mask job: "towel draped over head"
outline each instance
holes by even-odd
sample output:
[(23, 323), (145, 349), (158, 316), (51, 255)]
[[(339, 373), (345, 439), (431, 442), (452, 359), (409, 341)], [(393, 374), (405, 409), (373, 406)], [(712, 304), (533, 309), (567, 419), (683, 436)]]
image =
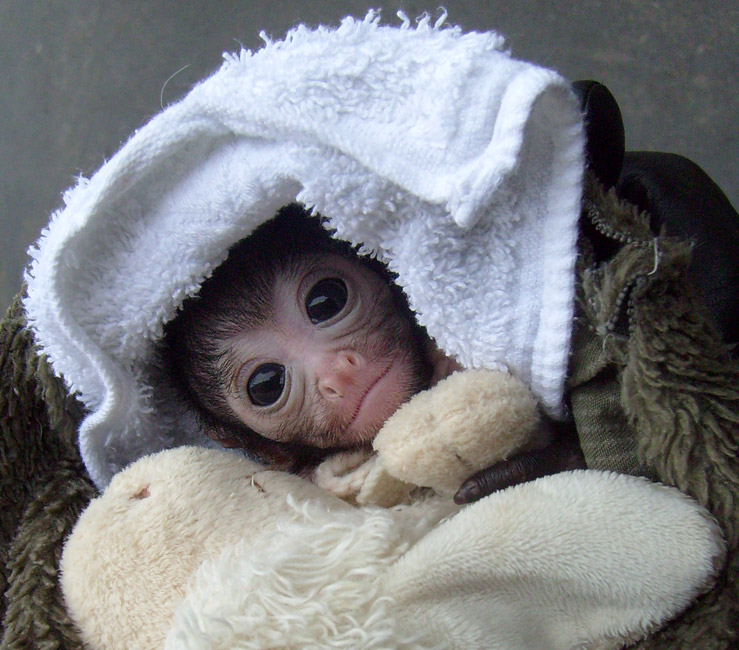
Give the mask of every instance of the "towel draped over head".
[(583, 168), (582, 114), (566, 80), (556, 73), (510, 57), (497, 33), (468, 33), (423, 19), (416, 25), (384, 26), (373, 11), (362, 20), (347, 18), (336, 29), (296, 27), (281, 42), (268, 41), (261, 50), (226, 57), (222, 68), (144, 126), (95, 174), (64, 194), (65, 202), (31, 251), (26, 308), (40, 348), (89, 410), (80, 430), (81, 453), (93, 480), (102, 488), (120, 468), (148, 452), (204, 439), (196, 417), (154, 400), (156, 379), (149, 368), (163, 326), (225, 256), (229, 247), (290, 202), (298, 201), (327, 217), (337, 237), (359, 244), (393, 269), (419, 320), (442, 349), (468, 367), (507, 368), (524, 380), (551, 415), (561, 411), (573, 311), (575, 250)]

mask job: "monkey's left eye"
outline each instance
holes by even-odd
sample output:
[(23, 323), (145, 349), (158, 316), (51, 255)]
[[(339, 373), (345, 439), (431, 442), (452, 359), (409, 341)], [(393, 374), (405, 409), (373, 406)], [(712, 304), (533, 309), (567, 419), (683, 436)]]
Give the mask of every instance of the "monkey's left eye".
[(336, 278), (327, 278), (318, 282), (309, 292), (306, 298), (305, 305), (307, 313), (312, 323), (317, 324), (328, 320), (340, 312), (346, 304), (348, 295), (347, 287), (343, 280)]
[(285, 370), (284, 366), (274, 363), (261, 364), (252, 374), (247, 381), (247, 391), (249, 398), (254, 405), (259, 406), (269, 406), (278, 401), (284, 389), (285, 383)]

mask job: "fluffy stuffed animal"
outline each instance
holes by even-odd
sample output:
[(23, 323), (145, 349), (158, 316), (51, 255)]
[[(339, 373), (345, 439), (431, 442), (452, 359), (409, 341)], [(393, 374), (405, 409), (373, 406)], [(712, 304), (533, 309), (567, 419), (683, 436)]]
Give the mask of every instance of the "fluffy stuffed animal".
[[(699, 505), (675, 490), (627, 476), (587, 471), (556, 475), (494, 494), (461, 510), (444, 497), (430, 494), (395, 508), (356, 507), (303, 478), (269, 470), (231, 452), (184, 447), (142, 459), (120, 473), (83, 514), (66, 545), (62, 561), (62, 585), (67, 603), (87, 645), (96, 650), (119, 648), (506, 648), (614, 648), (643, 637), (677, 614), (708, 587), (723, 559), (723, 542), (717, 525)], [(499, 443), (505, 454), (528, 443), (537, 423), (535, 404), (516, 382), (499, 373), (463, 373), (418, 396), (387, 422), (378, 440), (378, 454), (366, 476), (393, 476), (399, 466), (404, 480), (444, 487), (443, 473), (468, 475), (470, 455), (487, 448), (483, 465), (497, 456), (485, 397), (496, 393), (501, 410), (514, 416), (497, 422), (512, 439)], [(440, 417), (432, 408), (447, 391), (468, 390), (484, 387), (468, 396), (467, 409)], [(404, 463), (385, 463), (391, 453), (403, 455)]]
[(536, 400), (523, 382), (504, 372), (481, 370), (466, 370), (453, 374), (434, 386), (432, 390), (423, 391), (401, 407), (386, 423), (373, 442), (374, 453), (352, 452), (337, 455), (322, 463), (313, 473), (313, 482), (345, 498), (353, 498), (361, 505), (377, 505), (388, 507), (401, 503), (416, 486), (431, 488), (443, 496), (452, 496), (465, 480), (475, 473), (511, 456), (517, 452), (541, 446), (549, 442), (548, 434), (542, 423)]

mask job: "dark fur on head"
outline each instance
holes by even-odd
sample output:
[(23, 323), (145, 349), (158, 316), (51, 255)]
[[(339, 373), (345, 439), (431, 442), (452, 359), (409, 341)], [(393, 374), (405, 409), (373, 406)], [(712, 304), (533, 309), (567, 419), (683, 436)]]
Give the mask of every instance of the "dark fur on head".
[[(283, 443), (269, 440), (248, 429), (231, 411), (220, 387), (223, 383), (222, 370), (223, 342), (244, 330), (261, 326), (269, 316), (272, 293), (275, 277), (310, 254), (321, 253), (339, 254), (356, 258), (356, 253), (349, 244), (332, 239), (319, 218), (310, 216), (301, 205), (292, 204), (280, 210), (277, 215), (231, 248), (226, 259), (203, 284), (198, 294), (186, 300), (175, 318), (165, 326), (161, 358), (179, 389), (183, 391), (188, 401), (197, 407), (204, 429), (217, 441), (226, 446), (245, 448), (260, 460), (274, 466), (295, 471), (320, 461), (329, 451), (292, 443)], [(384, 266), (371, 258), (358, 258), (388, 282), (399, 306), (413, 322), (412, 314), (403, 295)]]

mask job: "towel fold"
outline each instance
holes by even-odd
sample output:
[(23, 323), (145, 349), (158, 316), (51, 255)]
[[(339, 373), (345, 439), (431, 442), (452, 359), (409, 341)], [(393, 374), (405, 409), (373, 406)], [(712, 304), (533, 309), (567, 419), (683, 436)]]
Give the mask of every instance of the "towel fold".
[(194, 415), (162, 407), (152, 397), (157, 379), (149, 367), (164, 324), (225, 256), (227, 249), (286, 204), (297, 200), (327, 217), (339, 237), (362, 245), (395, 271), (419, 320), (442, 348), (468, 368), (508, 368), (528, 384), (546, 409), (555, 416), (561, 409), (573, 311), (575, 249), (583, 167), (583, 135), (579, 105), (565, 80), (554, 72), (511, 58), (497, 33), (467, 33), (422, 19), (417, 25), (384, 26), (372, 11), (362, 20), (347, 18), (336, 29), (296, 27), (283, 41), (269, 42), (260, 50), (226, 57), (222, 68), (144, 126), (95, 174), (66, 193), (65, 202), (31, 252), (26, 309), (40, 347), (89, 410), (80, 430), (81, 454), (94, 481), (102, 488), (120, 468), (147, 453), (184, 443), (205, 442)]

